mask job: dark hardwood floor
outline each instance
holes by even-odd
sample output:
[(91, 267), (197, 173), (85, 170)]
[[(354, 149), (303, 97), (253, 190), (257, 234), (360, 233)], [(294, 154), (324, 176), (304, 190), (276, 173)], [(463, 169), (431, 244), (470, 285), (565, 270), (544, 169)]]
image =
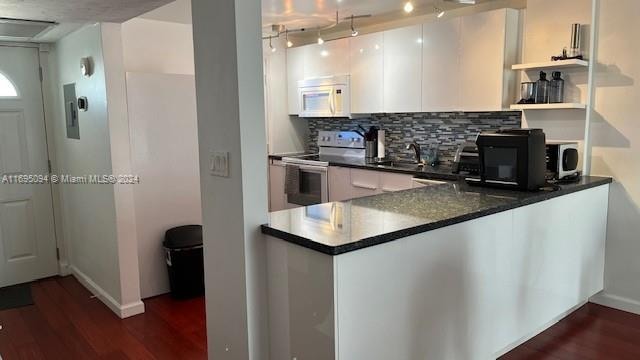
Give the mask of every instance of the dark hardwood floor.
[(538, 359), (561, 360), (613, 360), (640, 359), (640, 316), (594, 304), (588, 303), (570, 315), (542, 333), (500, 358), (500, 360), (531, 360)]
[[(177, 302), (166, 295), (146, 300), (146, 313), (122, 321), (83, 287), (72, 277), (46, 279), (34, 283), (32, 288), (35, 305), (0, 312), (0, 354), (4, 360), (25, 359), (206, 359), (205, 303), (203, 298)], [(575, 360), (640, 359), (640, 316), (592, 304), (587, 304), (547, 330), (504, 356), (499, 360), (531, 360), (538, 359), (561, 360)]]
[(14, 309), (0, 311), (0, 355), (4, 360), (23, 359), (200, 359), (206, 359), (205, 303), (203, 298), (176, 302), (167, 295), (145, 300), (146, 310), (144, 314), (121, 320), (97, 299), (91, 298), (91, 294), (72, 277), (46, 279), (33, 283), (32, 290), (35, 305)]

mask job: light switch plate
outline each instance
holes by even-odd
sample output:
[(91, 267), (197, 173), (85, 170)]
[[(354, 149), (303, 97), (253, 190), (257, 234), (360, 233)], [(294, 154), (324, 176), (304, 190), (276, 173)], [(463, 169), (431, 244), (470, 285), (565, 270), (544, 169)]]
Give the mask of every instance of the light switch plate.
[(210, 158), (210, 172), (212, 176), (229, 177), (229, 153), (221, 151), (211, 151)]

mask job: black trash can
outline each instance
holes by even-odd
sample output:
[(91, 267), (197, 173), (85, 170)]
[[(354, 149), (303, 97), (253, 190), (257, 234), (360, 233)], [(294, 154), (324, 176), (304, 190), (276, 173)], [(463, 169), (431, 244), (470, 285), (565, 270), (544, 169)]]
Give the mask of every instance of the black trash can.
[(204, 295), (204, 267), (203, 250), (202, 229), (202, 225), (187, 225), (169, 229), (165, 234), (164, 247), (172, 297), (179, 299), (185, 299)]

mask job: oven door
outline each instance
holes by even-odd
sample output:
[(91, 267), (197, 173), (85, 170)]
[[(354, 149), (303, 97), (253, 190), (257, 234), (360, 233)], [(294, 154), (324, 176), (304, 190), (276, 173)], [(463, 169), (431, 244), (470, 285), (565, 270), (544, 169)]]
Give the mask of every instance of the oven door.
[(287, 203), (288, 207), (313, 205), (328, 202), (328, 175), (327, 167), (319, 166), (299, 166), (299, 179), (298, 183), (299, 191), (296, 195), (290, 194), (287, 195)]

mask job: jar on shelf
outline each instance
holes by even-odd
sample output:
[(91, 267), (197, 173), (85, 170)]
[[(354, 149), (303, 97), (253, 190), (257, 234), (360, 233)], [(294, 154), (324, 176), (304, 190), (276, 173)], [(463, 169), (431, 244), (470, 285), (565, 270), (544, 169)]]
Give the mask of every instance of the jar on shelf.
[(549, 102), (549, 92), (550, 82), (546, 79), (547, 74), (543, 71), (541, 71), (539, 80), (536, 83), (536, 91), (535, 102), (538, 104), (544, 104)]
[(552, 80), (550, 81), (549, 98), (550, 103), (564, 103), (564, 81), (561, 77), (561, 72), (556, 71), (552, 73)]

